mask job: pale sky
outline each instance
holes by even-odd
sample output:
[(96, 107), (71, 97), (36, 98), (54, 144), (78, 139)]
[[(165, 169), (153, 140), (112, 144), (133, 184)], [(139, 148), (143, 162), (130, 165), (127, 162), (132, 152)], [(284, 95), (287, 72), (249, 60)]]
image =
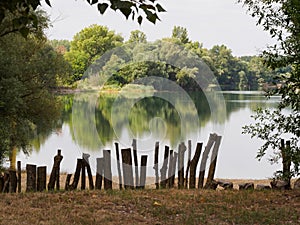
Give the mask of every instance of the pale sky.
[(74, 35), (82, 29), (92, 24), (97, 24), (106, 26), (110, 29), (120, 34), (127, 40), (131, 31), (139, 29), (144, 32), (147, 36), (148, 41), (154, 41), (166, 37), (170, 37), (174, 26), (181, 26), (187, 28), (191, 40), (203, 43), (205, 48), (210, 48), (214, 45), (219, 45), (224, 44), (230, 48), (236, 56), (257, 54), (269, 44), (275, 43), (261, 27), (257, 27), (255, 19), (246, 13), (246, 8), (243, 8), (241, 4), (237, 4), (235, 0), (171, 0), (173, 1), (162, 0), (158, 1), (168, 12), (160, 14), (161, 21), (158, 21), (156, 25), (144, 20), (140, 27), (136, 21), (128, 20), (119, 12), (115, 12), (108, 9), (104, 15), (100, 15), (97, 9), (96, 5), (90, 6), (86, 0), (51, 0), (52, 8), (44, 5), (43, 7), (50, 15), (53, 27), (48, 30), (47, 34), (50, 39), (66, 39), (71, 40)]

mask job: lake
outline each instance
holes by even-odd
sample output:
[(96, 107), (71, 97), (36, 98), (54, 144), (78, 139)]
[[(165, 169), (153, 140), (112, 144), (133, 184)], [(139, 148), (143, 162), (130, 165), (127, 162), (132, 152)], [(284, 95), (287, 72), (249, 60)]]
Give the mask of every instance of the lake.
[(57, 128), (47, 134), (39, 135), (33, 142), (33, 150), (29, 155), (19, 152), (16, 160), (21, 160), (24, 168), (26, 163), (36, 164), (40, 166), (46, 165), (50, 174), (54, 157), (58, 149), (62, 149), (63, 160), (61, 164), (61, 172), (75, 173), (76, 159), (82, 156), (82, 153), (89, 153), (92, 171), (95, 175), (96, 167), (95, 162), (97, 157), (101, 157), (103, 148), (112, 150), (113, 175), (117, 175), (115, 160), (115, 142), (119, 143), (121, 148), (131, 147), (133, 137), (137, 140), (138, 155), (149, 154), (147, 176), (154, 176), (153, 163), (155, 142), (160, 141), (160, 159), (162, 159), (165, 144), (177, 151), (179, 143), (183, 142), (187, 145), (188, 140), (192, 140), (192, 157), (195, 150), (197, 142), (203, 142), (205, 147), (208, 140), (209, 134), (215, 132), (223, 136), (219, 152), (215, 178), (231, 178), (235, 179), (242, 178), (262, 179), (271, 177), (276, 170), (280, 169), (280, 165), (269, 165), (268, 156), (260, 161), (256, 159), (256, 153), (262, 142), (256, 139), (251, 139), (249, 135), (241, 134), (243, 126), (252, 122), (251, 115), (257, 107), (266, 108), (273, 108), (280, 101), (279, 97), (272, 97), (267, 101), (261, 92), (246, 92), (232, 91), (230, 92), (215, 92), (201, 93), (197, 92), (186, 94), (173, 92), (125, 93), (83, 93), (71, 95), (60, 96), (64, 104), (62, 115)]

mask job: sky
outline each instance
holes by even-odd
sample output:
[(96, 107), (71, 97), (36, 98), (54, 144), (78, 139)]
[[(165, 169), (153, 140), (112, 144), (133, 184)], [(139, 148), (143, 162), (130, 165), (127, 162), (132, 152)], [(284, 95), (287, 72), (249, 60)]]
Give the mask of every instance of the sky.
[(235, 56), (252, 55), (257, 55), (270, 44), (274, 43), (267, 32), (263, 31), (261, 27), (256, 26), (256, 20), (248, 14), (246, 8), (243, 8), (241, 4), (236, 3), (237, 0), (171, 0), (173, 1), (161, 0), (157, 1), (168, 11), (159, 15), (161, 20), (156, 23), (155, 25), (145, 20), (141, 26), (135, 21), (128, 20), (119, 12), (115, 12), (108, 9), (103, 16), (98, 11), (96, 5), (90, 6), (86, 0), (51, 0), (52, 7), (43, 4), (43, 9), (47, 11), (52, 22), (52, 26), (47, 32), (48, 39), (65, 39), (72, 40), (73, 36), (78, 32), (89, 25), (96, 24), (103, 25), (120, 34), (127, 40), (132, 30), (142, 30), (146, 35), (148, 41), (154, 41), (166, 37), (170, 37), (174, 26), (181, 26), (187, 28), (189, 36), (192, 41), (198, 41), (203, 43), (204, 47), (209, 48), (215, 45), (219, 45), (223, 44), (230, 48)]

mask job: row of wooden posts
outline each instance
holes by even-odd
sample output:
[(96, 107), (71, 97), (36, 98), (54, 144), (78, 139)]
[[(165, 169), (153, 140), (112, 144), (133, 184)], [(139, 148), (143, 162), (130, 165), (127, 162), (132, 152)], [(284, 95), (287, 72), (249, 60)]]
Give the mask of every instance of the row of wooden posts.
[[(155, 144), (154, 158), (155, 184), (156, 189), (163, 188), (171, 188), (175, 187), (175, 175), (177, 166), (178, 178), (177, 184), (179, 189), (186, 188), (196, 188), (196, 170), (202, 151), (203, 143), (197, 143), (194, 156), (191, 159), (191, 142), (189, 139), (187, 148), (184, 143), (179, 144), (178, 152), (173, 151), (167, 146), (165, 146), (162, 166), (159, 171), (159, 142)], [(96, 178), (94, 186), (93, 178), (89, 161), (89, 154), (83, 153), (82, 158), (77, 159), (77, 163), (72, 184), (71, 182), (72, 174), (67, 174), (65, 186), (65, 190), (76, 190), (81, 177), (81, 189), (86, 189), (86, 171), (88, 177), (89, 189), (112, 189), (111, 150), (104, 150), (102, 158), (96, 158)], [(145, 188), (147, 175), (146, 172), (148, 155), (141, 155), (140, 166), (140, 171), (138, 166), (137, 147), (135, 138), (132, 144), (132, 148), (121, 149), (120, 155), (119, 144), (115, 143), (116, 156), (118, 176), (119, 189), (134, 189)], [(214, 175), (216, 167), (218, 151), (222, 137), (215, 134), (210, 134), (208, 142), (203, 151), (198, 179), (198, 188), (212, 188), (214, 181)], [(46, 166), (37, 167), (36, 165), (26, 164), (26, 170), (27, 176), (26, 191), (42, 191), (46, 190), (46, 183), (47, 177), (46, 170)], [(0, 179), (0, 189), (3, 192), (21, 192), (21, 161), (17, 162), (17, 171), (11, 170)], [(61, 150), (58, 150), (57, 154), (54, 158), (54, 162), (47, 187), (49, 191), (56, 189), (60, 191), (60, 165), (63, 158), (61, 154)], [(211, 151), (211, 159), (206, 184), (204, 185), (205, 170), (208, 157)], [(188, 158), (185, 171), (185, 160), (184, 158), (186, 150)]]

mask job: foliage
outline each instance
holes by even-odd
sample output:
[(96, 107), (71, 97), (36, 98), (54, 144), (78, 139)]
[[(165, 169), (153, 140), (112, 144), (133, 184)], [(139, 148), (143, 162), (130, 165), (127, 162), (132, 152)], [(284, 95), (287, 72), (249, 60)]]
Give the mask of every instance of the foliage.
[(146, 33), (142, 33), (144, 32), (137, 30), (133, 30), (135, 31), (131, 31), (129, 40), (127, 41), (130, 43), (145, 43), (147, 42), (147, 38), (145, 34)]
[(174, 26), (173, 30), (172, 31), (172, 38), (178, 39), (182, 44), (186, 44), (190, 42), (188, 35), (187, 29), (183, 27), (178, 26)]
[[(40, 17), (36, 16), (35, 12), (40, 5), (44, 1), (40, 0), (4, 0), (0, 2), (0, 37), (10, 33), (20, 32), (25, 38), (30, 33), (32, 29), (37, 29), (41, 22)], [(132, 20), (136, 20), (140, 25), (145, 17), (150, 22), (155, 24), (158, 19), (159, 21), (158, 13), (165, 12), (165, 10), (160, 4), (155, 2), (155, 0), (130, 0), (126, 1), (122, 0), (112, 0), (106, 1), (90, 0), (86, 1), (91, 5), (95, 5), (100, 13), (104, 14), (108, 7), (112, 10), (117, 11), (119, 10), (127, 19), (131, 16)], [(48, 6), (52, 6), (50, 0), (44, 0)], [(142, 10), (143, 14), (140, 13)]]
[(26, 151), (31, 139), (36, 133), (40, 133), (48, 131), (54, 124), (58, 117), (60, 109), (60, 104), (56, 100), (55, 96), (51, 94), (51, 90), (56, 87), (58, 78), (63, 80), (67, 73), (68, 67), (61, 54), (57, 53), (53, 48), (46, 43), (45, 38), (41, 38), (33, 34), (24, 39), (21, 35), (11, 33), (0, 38), (0, 145), (1, 153), (9, 152), (16, 147), (21, 148)]
[[(277, 86), (273, 90), (268, 93), (268, 97), (274, 94), (278, 94), (282, 97), (277, 109), (272, 112), (266, 110), (264, 111), (258, 110), (254, 117), (258, 123), (244, 127), (244, 133), (248, 133), (265, 141), (258, 155), (260, 157), (267, 151), (268, 147), (273, 148), (279, 148), (279, 142), (281, 138), (287, 138), (291, 140), (291, 146), (288, 153), (290, 159), (294, 165), (294, 174), (290, 175), (298, 175), (300, 159), (299, 141), (300, 135), (299, 131), (300, 99), (300, 35), (300, 2), (296, 0), (273, 0), (269, 1), (253, 0), (239, 0), (247, 6), (252, 16), (258, 18), (257, 24), (262, 25), (278, 43), (262, 53), (266, 64), (272, 69), (285, 68), (290, 68), (290, 73), (280, 74), (275, 78)], [(284, 112), (286, 108), (291, 112)]]
[(71, 78), (71, 82), (81, 79), (85, 71), (87, 70), (88, 66), (92, 64), (97, 59), (107, 51), (121, 45), (123, 41), (123, 37), (117, 34), (116, 35), (114, 31), (110, 31), (107, 27), (98, 25), (92, 25), (86, 28), (85, 28), (75, 35), (71, 43), (70, 51), (65, 53), (65, 58), (71, 65), (73, 69), (73, 77)]

